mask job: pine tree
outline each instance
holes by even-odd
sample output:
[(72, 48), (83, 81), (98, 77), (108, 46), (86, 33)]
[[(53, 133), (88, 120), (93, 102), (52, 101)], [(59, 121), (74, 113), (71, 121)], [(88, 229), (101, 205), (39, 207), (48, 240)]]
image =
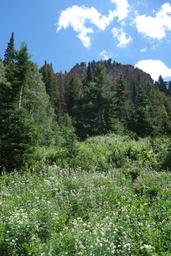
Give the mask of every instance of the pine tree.
[(15, 53), (14, 38), (14, 34), (12, 31), (11, 37), (6, 50), (4, 56), (4, 64), (9, 64), (9, 63), (14, 61), (15, 57)]
[(67, 114), (65, 114), (62, 118), (61, 116), (60, 125), (60, 132), (61, 138), (60, 145), (67, 150), (67, 153), (69, 157), (74, 154), (75, 150), (75, 143), (77, 138), (75, 133), (75, 129), (73, 125), (71, 117)]
[(79, 113), (76, 124), (77, 130), (79, 135), (84, 138), (85, 137), (95, 135), (104, 134), (111, 129), (111, 121), (113, 117), (113, 113), (108, 110), (112, 108), (111, 107), (113, 99), (113, 93), (111, 88), (111, 84), (107, 76), (105, 68), (102, 63), (97, 63), (94, 68), (94, 74), (92, 80), (85, 82), (83, 86), (83, 95), (80, 101)]
[(30, 154), (34, 152), (34, 148), (36, 144), (37, 140), (37, 136), (38, 132), (35, 128), (34, 123), (28, 118), (26, 113), (23, 109), (17, 110), (10, 109), (6, 110), (3, 114), (0, 114), (0, 122), (1, 120), (0, 129), (0, 134), (1, 132), (0, 139), (0, 172), (4, 168), (8, 170), (19, 169), (25, 164), (28, 159)]
[(45, 84), (47, 94), (49, 95), (51, 104), (55, 111), (57, 118), (59, 118), (59, 104), (60, 98), (59, 100), (60, 95), (58, 81), (55, 73), (54, 72), (53, 68), (51, 64), (47, 64), (47, 62), (45, 62), (44, 66), (40, 69), (41, 75), (42, 73), (43, 80)]
[(89, 81), (93, 82), (94, 80), (94, 65), (96, 64), (89, 62), (88, 65), (87, 70), (87, 74), (86, 81), (89, 82), (87, 81), (91, 82)]
[(44, 145), (49, 145), (55, 143), (58, 138), (58, 125), (55, 119), (55, 115), (54, 110), (51, 105), (49, 95), (47, 94), (45, 85), (42, 79), (42, 77), (39, 71), (37, 66), (31, 62), (28, 74), (27, 83), (25, 88), (23, 92), (23, 102), (22, 107), (27, 110), (26, 111), (28, 116), (33, 119), (36, 126), (39, 131), (39, 142), (41, 145), (46, 144)]
[(78, 118), (76, 117), (77, 111), (78, 107), (79, 109), (79, 104), (81, 97), (82, 99), (83, 84), (81, 80), (78, 76), (74, 75), (73, 76), (71, 79), (68, 89), (66, 90), (66, 94), (65, 96), (67, 105), (67, 109), (69, 114), (73, 119)]
[(146, 136), (150, 135), (152, 132), (152, 120), (151, 115), (152, 107), (150, 99), (148, 96), (146, 89), (147, 91), (147, 89), (144, 84), (140, 84), (140, 85), (138, 88), (135, 105), (134, 107), (132, 123), (132, 129), (139, 135), (143, 137)]
[(161, 75), (160, 75), (158, 80), (157, 85), (160, 91), (167, 93), (167, 89), (166, 84), (163, 79)]
[(16, 68), (15, 64), (16, 58), (16, 52), (14, 42), (14, 33), (12, 33), (11, 36), (10, 40), (7, 47), (6, 52), (5, 50), (4, 60), (3, 62), (5, 66), (5, 75), (8, 81), (9, 82), (14, 84), (15, 70), (16, 72), (15, 68)]
[(26, 87), (28, 75), (30, 64), (30, 62), (27, 47), (24, 43), (21, 47), (17, 54), (16, 69), (16, 86), (18, 98), (18, 107), (20, 110), (22, 106), (23, 94), (24, 87)]
[(4, 168), (10, 170), (15, 168), (19, 168), (23, 165), (29, 154), (31, 149), (35, 143), (36, 139), (36, 134), (33, 123), (31, 121), (27, 116), (25, 110), (19, 110), (16, 108), (14, 96), (13, 89), (12, 85), (6, 80), (5, 75), (5, 71), (1, 62), (0, 67), (0, 75), (1, 73), (0, 80), (0, 172)]
[(128, 94), (125, 81), (124, 80), (121, 74), (118, 79), (117, 78), (115, 93), (116, 98), (115, 103), (115, 109), (118, 121), (121, 122), (125, 123), (127, 119), (129, 109), (128, 98)]
[(57, 132), (57, 126), (54, 121), (54, 113), (52, 108), (50, 105), (49, 97), (46, 92), (45, 86), (42, 80), (42, 78), (36, 66), (30, 61), (26, 45), (22, 45), (19, 51), (17, 52), (15, 62), (11, 65), (12, 62), (6, 64), (4, 69), (2, 62), (0, 66), (0, 75), (1, 79), (0, 84), (0, 163), (1, 169), (6, 168), (10, 170), (16, 168), (20, 168), (25, 162), (31, 151), (34, 152), (33, 148), (37, 145), (48, 145), (56, 142)]

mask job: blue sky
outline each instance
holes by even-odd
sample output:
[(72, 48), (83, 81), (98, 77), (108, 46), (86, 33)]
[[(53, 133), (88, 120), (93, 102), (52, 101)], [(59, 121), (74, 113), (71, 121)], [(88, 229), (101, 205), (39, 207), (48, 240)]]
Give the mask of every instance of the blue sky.
[(125, 64), (131, 64), (136, 66), (151, 74), (154, 79), (157, 79), (160, 73), (166, 79), (170, 79), (171, 75), (171, 0), (166, 1), (160, 0), (83, 0), (7, 0), (1, 1), (0, 30), (0, 54), (2, 58), (7, 45), (11, 32), (15, 32), (15, 44), (18, 49), (23, 41), (27, 43), (32, 60), (41, 66), (45, 60), (53, 64), (54, 69), (56, 72), (68, 70), (76, 64), (83, 61), (87, 62), (93, 60), (106, 59), (110, 57), (116, 61)]

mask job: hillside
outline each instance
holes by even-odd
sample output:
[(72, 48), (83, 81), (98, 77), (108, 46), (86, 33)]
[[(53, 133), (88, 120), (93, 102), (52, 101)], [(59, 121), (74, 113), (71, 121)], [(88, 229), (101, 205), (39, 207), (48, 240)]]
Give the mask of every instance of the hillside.
[[(117, 79), (121, 74), (126, 82), (128, 89), (130, 98), (133, 99), (133, 96), (134, 92), (138, 86), (139, 82), (142, 81), (146, 84), (148, 84), (153, 87), (154, 82), (150, 76), (150, 75), (137, 68), (135, 68), (131, 65), (125, 65), (115, 62), (110, 59), (107, 61), (101, 61), (104, 65), (106, 67), (106, 71), (110, 79), (113, 86), (116, 87), (117, 81)], [(58, 73), (56, 74), (58, 78), (59, 86), (62, 87), (63, 91), (67, 90), (70, 84), (70, 82), (73, 76), (75, 76), (79, 77), (81, 81), (85, 80), (87, 76), (87, 70), (88, 66), (84, 62), (80, 64), (76, 64), (69, 72), (62, 73)], [(91, 64), (92, 66), (96, 64), (98, 62), (92, 61)]]
[[(130, 65), (123, 65), (109, 59), (108, 61), (91, 62), (87, 65), (83, 63), (75, 65), (69, 72), (61, 73), (56, 73), (57, 81), (57, 86), (60, 92), (61, 108), (71, 116), (73, 120), (77, 135), (82, 138), (86, 138), (87, 136), (105, 134), (113, 131), (118, 132), (114, 123), (120, 123), (123, 129), (129, 130), (141, 136), (145, 136), (160, 133), (170, 133), (170, 123), (166, 129), (166, 127), (171, 115), (171, 102), (169, 81), (167, 84), (160, 75), (158, 82), (153, 81), (150, 75)], [(101, 128), (95, 127), (94, 130), (85, 127), (90, 126), (98, 126), (98, 122)], [(99, 99), (92, 96), (99, 91)], [(94, 120), (96, 120), (96, 124), (92, 124)], [(108, 118), (106, 112), (110, 113)], [(96, 106), (100, 105), (101, 110)], [(96, 115), (92, 113), (100, 112)], [(45, 69), (46, 64), (43, 68)]]

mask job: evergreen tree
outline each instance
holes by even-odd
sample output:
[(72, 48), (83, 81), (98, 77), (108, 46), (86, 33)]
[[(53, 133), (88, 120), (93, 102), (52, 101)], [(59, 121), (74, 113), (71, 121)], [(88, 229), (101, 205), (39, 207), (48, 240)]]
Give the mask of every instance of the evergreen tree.
[(15, 70), (16, 72), (15, 68), (16, 68), (15, 64), (16, 58), (16, 52), (14, 44), (14, 33), (12, 33), (11, 36), (10, 40), (7, 47), (6, 52), (5, 50), (4, 60), (3, 62), (5, 66), (5, 74), (8, 81), (9, 82), (14, 84)]
[(27, 157), (36, 145), (48, 145), (56, 142), (57, 132), (57, 126), (54, 121), (54, 113), (49, 101), (49, 98), (46, 92), (45, 86), (43, 82), (40, 74), (36, 66), (30, 62), (26, 45), (22, 45), (19, 51), (17, 52), (15, 62), (6, 63), (4, 68), (2, 63), (0, 63), (0, 128), (0, 163), (1, 169), (5, 167), (8, 169), (20, 168), (24, 163)]
[(81, 102), (79, 110), (79, 117), (76, 123), (78, 132), (81, 137), (85, 137), (95, 135), (104, 134), (110, 130), (111, 125), (111, 121), (113, 113), (109, 111), (111, 107), (113, 99), (113, 94), (110, 82), (107, 76), (105, 68), (102, 63), (96, 63), (94, 70), (94, 75), (93, 80), (85, 82), (83, 88), (83, 97), (81, 98)]
[(87, 70), (87, 74), (86, 81), (89, 82), (93, 82), (94, 80), (94, 65), (96, 64), (89, 62), (88, 65)]
[(36, 142), (36, 134), (33, 123), (31, 121), (27, 116), (24, 110), (20, 110), (16, 109), (14, 102), (14, 97), (12, 85), (6, 80), (5, 75), (5, 71), (1, 62), (0, 64), (0, 75), (1, 73), (0, 80), (0, 172), (3, 168), (7, 168), (9, 170), (16, 168), (20, 168), (22, 166), (30, 152), (30, 150)]
[(51, 105), (49, 96), (46, 92), (46, 88), (44, 82), (42, 81), (42, 77), (36, 65), (32, 63), (31, 62), (28, 74), (27, 83), (25, 88), (23, 92), (23, 108), (27, 110), (26, 111), (28, 115), (34, 122), (39, 131), (39, 142), (41, 145), (46, 144), (44, 145), (49, 145), (55, 143), (58, 139), (58, 125), (56, 121), (55, 122), (55, 117), (54, 110)]
[(53, 70), (52, 64), (51, 66), (49, 63), (48, 65), (46, 61), (44, 65), (40, 70), (41, 74), (42, 74), (43, 80), (45, 84), (47, 94), (49, 95), (51, 104), (55, 111), (56, 116), (59, 117), (59, 96), (60, 98), (59, 87), (57, 77)]
[(27, 161), (30, 154), (33, 153), (35, 146), (37, 143), (37, 136), (38, 132), (35, 128), (34, 123), (28, 118), (26, 113), (23, 109), (17, 110), (8, 109), (3, 114), (0, 114), (0, 122), (1, 120), (0, 129), (0, 134), (1, 132), (0, 139), (0, 172), (4, 168), (8, 170), (18, 169), (22, 167)]
[(165, 111), (164, 113), (165, 113), (163, 120), (164, 118), (163, 123), (163, 133), (165, 134), (169, 134), (170, 136), (171, 132), (171, 97), (165, 94), (163, 95), (164, 97), (164, 102), (163, 106)]
[(62, 118), (61, 116), (60, 125), (60, 134), (61, 138), (60, 145), (67, 150), (67, 153), (70, 158), (75, 152), (75, 143), (77, 138), (76, 136), (74, 127), (72, 121), (71, 117), (67, 114), (65, 114)]
[(74, 75), (73, 76), (71, 79), (68, 89), (66, 91), (66, 95), (65, 95), (67, 106), (68, 112), (70, 116), (72, 116), (73, 119), (78, 118), (76, 117), (77, 109), (79, 108), (79, 104), (81, 97), (82, 99), (83, 84), (81, 80), (78, 76)]
[(132, 125), (132, 130), (136, 132), (139, 135), (143, 137), (146, 136), (150, 135), (152, 131), (152, 127), (151, 110), (152, 108), (150, 98), (149, 98), (146, 90), (147, 90), (144, 84), (140, 84), (140, 85), (138, 88), (136, 100), (133, 113), (133, 117), (131, 127)]
[(166, 84), (163, 79), (161, 75), (160, 75), (158, 80), (157, 85), (160, 91), (167, 93), (167, 89)]
[(169, 81), (168, 84), (168, 93), (171, 97), (171, 81)]
[(9, 63), (14, 61), (15, 57), (15, 53), (14, 38), (14, 32), (13, 34), (12, 32), (11, 37), (6, 50), (4, 56), (4, 64), (9, 64)]
[(164, 129), (165, 123), (167, 119), (168, 118), (166, 109), (165, 108), (164, 104), (165, 98), (164, 100), (164, 95), (157, 87), (157, 89), (155, 88), (150, 95), (152, 107), (152, 120), (153, 134), (156, 135), (164, 132)]
[(20, 49), (18, 53), (17, 52), (16, 69), (16, 78), (15, 76), (16, 82), (16, 87), (18, 98), (18, 107), (20, 110), (22, 106), (23, 94), (24, 87), (26, 87), (28, 76), (29, 69), (30, 65), (30, 62), (27, 47), (25, 44), (23, 44)]
[(124, 80), (121, 74), (118, 79), (117, 78), (115, 93), (116, 98), (115, 101), (115, 110), (117, 117), (118, 121), (121, 122), (126, 123), (129, 109), (128, 98), (128, 94), (125, 81)]

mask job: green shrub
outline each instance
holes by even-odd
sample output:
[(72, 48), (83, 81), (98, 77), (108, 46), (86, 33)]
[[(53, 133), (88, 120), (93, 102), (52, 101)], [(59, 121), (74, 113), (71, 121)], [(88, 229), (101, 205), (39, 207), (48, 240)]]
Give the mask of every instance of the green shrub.
[[(0, 256), (17, 256), (68, 255), (121, 256), (171, 255), (171, 238), (170, 234), (171, 222), (170, 212), (171, 198), (171, 178), (170, 173), (153, 168), (158, 166), (157, 157), (160, 156), (160, 165), (165, 148), (162, 144), (162, 139), (159, 140), (159, 145), (155, 142), (151, 143), (149, 139), (142, 139), (138, 141), (125, 137), (111, 135), (92, 138), (77, 144), (75, 156), (57, 147), (49, 148), (38, 148), (34, 160), (34, 166), (21, 172), (5, 173), (0, 177)], [(164, 141), (165, 145), (168, 145), (168, 141)]]
[(142, 172), (142, 173), (138, 178), (135, 184), (134, 183), (134, 187), (137, 193), (141, 195), (146, 195), (150, 197), (152, 200), (152, 198), (156, 198), (159, 194), (161, 194), (163, 190), (167, 189), (170, 186), (171, 182), (171, 176), (165, 173), (159, 173), (152, 171), (154, 172), (149, 171), (151, 172)]

